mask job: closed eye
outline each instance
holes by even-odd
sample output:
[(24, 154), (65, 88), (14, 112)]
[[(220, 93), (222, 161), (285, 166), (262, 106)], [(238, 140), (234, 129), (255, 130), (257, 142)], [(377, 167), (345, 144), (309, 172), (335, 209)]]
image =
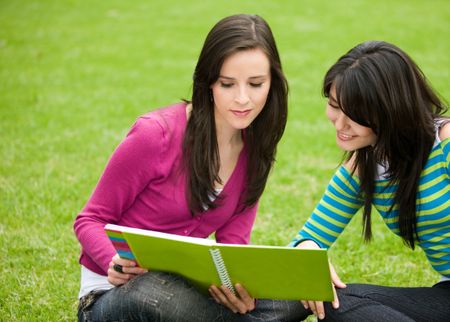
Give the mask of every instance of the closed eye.
[(220, 86), (224, 88), (231, 88), (233, 85), (233, 83), (228, 83), (220, 82)]
[(253, 87), (257, 88), (262, 86), (263, 85), (262, 81), (261, 83), (250, 83), (250, 86)]
[(333, 102), (330, 100), (328, 101), (328, 105), (335, 109), (339, 109), (339, 106), (338, 106)]

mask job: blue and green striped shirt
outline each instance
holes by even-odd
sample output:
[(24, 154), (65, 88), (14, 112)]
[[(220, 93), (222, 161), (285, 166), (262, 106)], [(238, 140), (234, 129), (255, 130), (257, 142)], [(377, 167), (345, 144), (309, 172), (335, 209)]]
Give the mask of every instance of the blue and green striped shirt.
[[(437, 140), (421, 175), (417, 195), (417, 227), (418, 239), (417, 243), (425, 252), (430, 263), (435, 270), (444, 276), (450, 277), (450, 137), (442, 141)], [(307, 239), (313, 240), (323, 248), (330, 247), (347, 225), (355, 214), (363, 205), (363, 200), (360, 196), (359, 180), (357, 176), (353, 176), (345, 167), (341, 166), (331, 180), (321, 200), (308, 220), (290, 245), (295, 246), (301, 241)], [(389, 181), (381, 176), (376, 180), (373, 204), (390, 230), (399, 235), (398, 220), (398, 207), (394, 206), (393, 211), (389, 212), (397, 186), (393, 185), (389, 186)]]

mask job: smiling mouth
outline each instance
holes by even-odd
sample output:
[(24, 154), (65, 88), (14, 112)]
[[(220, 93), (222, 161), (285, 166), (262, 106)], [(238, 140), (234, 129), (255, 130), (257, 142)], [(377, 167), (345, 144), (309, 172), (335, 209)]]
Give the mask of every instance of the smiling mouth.
[(355, 136), (350, 135), (338, 132), (337, 135), (339, 139), (345, 141), (353, 139)]

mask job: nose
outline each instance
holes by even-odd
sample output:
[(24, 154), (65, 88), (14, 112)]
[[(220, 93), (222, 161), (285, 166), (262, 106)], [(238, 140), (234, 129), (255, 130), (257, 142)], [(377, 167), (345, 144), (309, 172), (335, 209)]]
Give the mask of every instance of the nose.
[(235, 100), (238, 104), (243, 105), (247, 104), (249, 101), (249, 96), (247, 90), (245, 86), (239, 86), (235, 97)]

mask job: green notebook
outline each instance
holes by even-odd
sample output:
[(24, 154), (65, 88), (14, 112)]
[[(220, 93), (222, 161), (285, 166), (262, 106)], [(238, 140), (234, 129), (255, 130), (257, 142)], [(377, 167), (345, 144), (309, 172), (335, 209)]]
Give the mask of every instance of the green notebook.
[(252, 297), (257, 298), (332, 301), (333, 297), (330, 274), (326, 250), (309, 250), (287, 247), (249, 245), (221, 244), (209, 239), (182, 236), (109, 224), (106, 224), (105, 230), (121, 258), (134, 259), (139, 266), (152, 270), (169, 272), (181, 275), (191, 281), (199, 290), (206, 292), (210, 285), (226, 285), (234, 292), (233, 284), (240, 283), (245, 287)]

